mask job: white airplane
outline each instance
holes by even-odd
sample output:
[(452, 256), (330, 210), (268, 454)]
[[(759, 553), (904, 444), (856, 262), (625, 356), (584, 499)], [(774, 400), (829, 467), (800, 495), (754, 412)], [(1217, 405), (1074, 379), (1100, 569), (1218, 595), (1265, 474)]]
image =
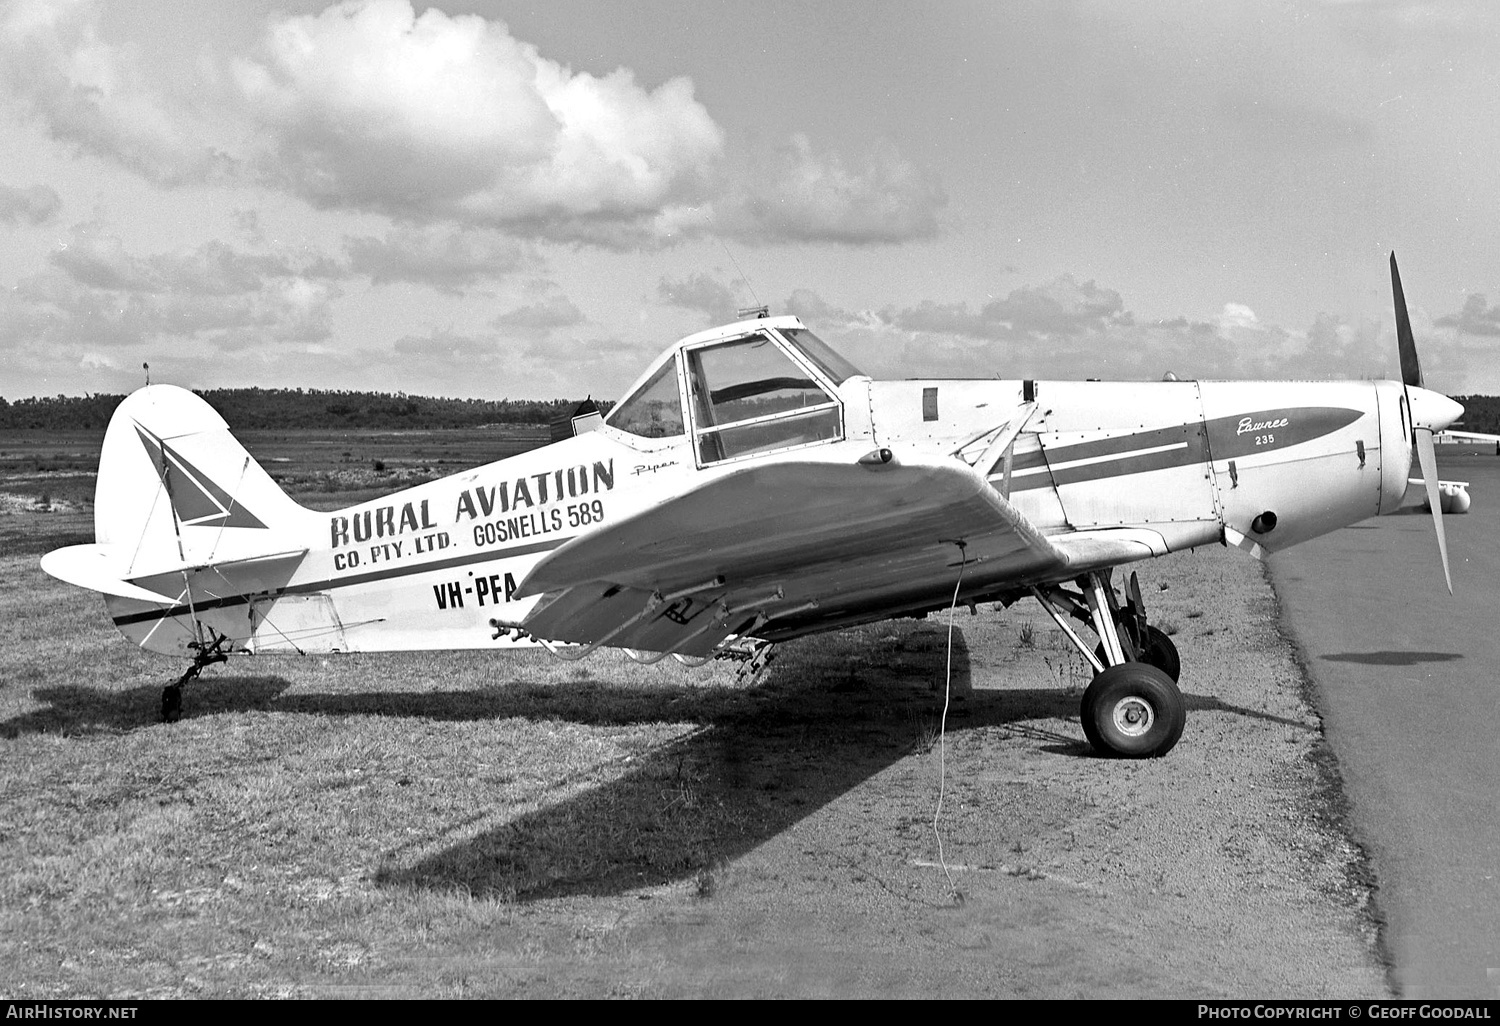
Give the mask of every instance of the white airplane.
[[(1471, 508), (1472, 499), (1468, 491), (1469, 482), (1440, 480), (1438, 494), (1442, 513), (1447, 514), (1464, 514)], [(1474, 432), (1450, 428), (1436, 433), (1435, 442), (1481, 443), (1496, 444), (1496, 455), (1500, 455), (1500, 435)], [(1409, 486), (1422, 487), (1426, 484), (1422, 478), (1410, 478)], [(1421, 507), (1431, 509), (1431, 498), (1423, 497)]]
[(1438, 441), (1471, 442), (1479, 442), (1500, 444), (1500, 435), (1466, 431), (1459, 429), (1450, 428), (1438, 433)]
[[(175, 386), (147, 386), (122, 401), (104, 437), (95, 503), (96, 543), (51, 551), (41, 565), (59, 579), (103, 593), (115, 626), (144, 649), (190, 657), (189, 669), (163, 692), (163, 718), (179, 717), (182, 687), (207, 666), (240, 655), (542, 646), (567, 659), (604, 647), (625, 648), (642, 661), (739, 656), (762, 666), (772, 643), (856, 624), (979, 602), (1036, 598), (1097, 673), (1081, 700), (1082, 729), (1099, 753), (1130, 758), (1164, 755), (1178, 740), (1186, 722), (1175, 645), (1148, 620), (1133, 573), (1121, 599), (1111, 582), (1114, 567), (1199, 546), (1226, 543), (1259, 556), (1398, 507), (1405, 492), (1415, 441), (1429, 495), (1438, 485), (1431, 437), (1462, 415), (1460, 404), (1424, 388), (1393, 254), (1391, 263), (1403, 381), (1114, 383), (1022, 380), (871, 380), (792, 317), (756, 318), (690, 336), (663, 352), (604, 420), (551, 445), (336, 512), (310, 512), (284, 494), (201, 399)], [(1449, 573), (1439, 505), (1433, 506), (1445, 576)], [(1070, 617), (1092, 627), (1097, 648), (1075, 631)]]
[[(1471, 508), (1472, 500), (1468, 490), (1469, 481), (1460, 481), (1439, 480), (1438, 495), (1441, 512), (1445, 514), (1464, 514)], [(1421, 478), (1410, 478), (1408, 482), (1409, 488), (1425, 487), (1425, 481)], [(1424, 494), (1421, 503), (1423, 509), (1431, 510), (1431, 498)]]

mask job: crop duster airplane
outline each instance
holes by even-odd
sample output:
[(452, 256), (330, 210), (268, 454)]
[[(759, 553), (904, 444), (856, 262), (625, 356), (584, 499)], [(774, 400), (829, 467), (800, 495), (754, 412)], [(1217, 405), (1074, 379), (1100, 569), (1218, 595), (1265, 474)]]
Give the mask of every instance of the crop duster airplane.
[[(663, 353), (607, 416), (548, 446), (333, 513), (303, 509), (274, 483), (203, 400), (175, 386), (145, 386), (120, 403), (103, 441), (95, 507), (96, 543), (51, 551), (41, 565), (59, 579), (101, 592), (116, 627), (146, 650), (190, 657), (190, 668), (162, 694), (164, 719), (179, 717), (182, 687), (208, 665), (241, 655), (542, 646), (567, 659), (612, 646), (646, 662), (670, 655), (691, 664), (733, 654), (760, 667), (772, 643), (856, 624), (977, 602), (1035, 597), (1097, 672), (1081, 700), (1082, 729), (1099, 753), (1128, 757), (1162, 756), (1179, 740), (1186, 719), (1174, 642), (1148, 620), (1134, 573), (1119, 595), (1111, 581), (1114, 567), (1219, 542), (1262, 555), (1398, 507), (1406, 491), (1414, 441), (1429, 497), (1439, 485), (1431, 437), (1462, 415), (1459, 404), (1424, 387), (1393, 253), (1391, 267), (1403, 380), (1326, 382), (942, 380), (871, 380), (792, 317), (762, 317), (691, 335)], [(1439, 502), (1431, 503), (1446, 577), (1448, 569)], [(1070, 619), (1091, 627), (1097, 647), (1078, 633)]]

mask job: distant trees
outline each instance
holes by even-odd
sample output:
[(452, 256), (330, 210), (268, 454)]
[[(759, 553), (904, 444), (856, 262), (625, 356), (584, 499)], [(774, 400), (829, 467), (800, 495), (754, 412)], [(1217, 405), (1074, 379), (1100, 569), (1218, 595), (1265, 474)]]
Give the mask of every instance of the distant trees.
[(33, 428), (55, 430), (103, 430), (115, 409), (122, 400), (123, 396), (98, 394), (81, 397), (65, 396), (28, 398), (10, 402), (0, 401), (0, 428)]
[(1477, 396), (1454, 396), (1453, 398), (1465, 407), (1465, 413), (1456, 427), (1461, 430), (1490, 434), (1500, 434), (1500, 397), (1475, 395)]
[[(247, 388), (205, 390), (197, 392), (235, 429), (279, 429), (396, 428), (415, 429), (470, 428), (506, 424), (546, 425), (575, 406), (577, 400), (465, 400), (351, 391)], [(9, 402), (0, 397), (0, 429), (103, 430), (124, 396), (99, 394), (81, 397), (65, 396), (28, 398)], [(613, 403), (599, 404), (607, 411)]]

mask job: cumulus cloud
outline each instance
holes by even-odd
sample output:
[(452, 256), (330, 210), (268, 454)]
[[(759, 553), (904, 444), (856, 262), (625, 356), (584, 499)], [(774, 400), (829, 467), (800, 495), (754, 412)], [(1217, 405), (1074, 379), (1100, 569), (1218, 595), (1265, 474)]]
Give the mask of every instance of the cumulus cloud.
[(528, 340), (481, 332), (470, 334), (443, 327), (426, 335), (407, 335), (397, 340), (389, 350), (363, 350), (363, 359), (372, 366), (399, 366), (406, 391), (413, 393), (453, 394), (456, 386), (463, 393), (496, 397), (582, 398), (591, 388), (580, 380), (628, 382), (657, 351), (609, 337), (590, 338), (552, 337), (547, 330)]
[(938, 215), (948, 198), (936, 179), (920, 171), (887, 142), (878, 143), (863, 160), (853, 164), (838, 153), (816, 153), (806, 135), (797, 134), (747, 185), (743, 204), (744, 222), (737, 233), (749, 241), (830, 241), (853, 245), (891, 243), (934, 237), (939, 232)]
[(226, 295), (258, 291), (267, 279), (286, 278), (298, 274), (284, 257), (274, 254), (245, 254), (218, 240), (210, 240), (193, 249), (174, 253), (137, 256), (127, 253), (119, 238), (106, 233), (97, 224), (85, 224), (73, 227), (69, 238), (50, 254), (48, 262), (66, 271), (74, 281), (91, 288), (153, 293), (182, 293), (206, 295)]
[(917, 307), (882, 313), (882, 317), (894, 325), (908, 330), (937, 332), (979, 339), (1015, 339), (1054, 336), (1066, 337), (1131, 323), (1119, 292), (1099, 287), (1093, 280), (1079, 284), (1072, 275), (1065, 274), (1044, 285), (1013, 290), (1003, 300), (994, 300), (971, 312), (967, 303), (946, 304), (925, 301)]
[[(529, 394), (580, 399), (588, 395), (599, 398), (618, 398), (662, 348), (660, 341), (630, 342), (615, 336), (559, 337), (533, 341), (522, 353), (523, 360), (516, 361), (533, 385)], [(606, 391), (599, 391), (598, 382), (612, 382), (614, 386)], [(510, 394), (522, 394), (518, 386)]]
[(428, 285), (445, 292), (456, 294), (482, 280), (497, 279), (532, 265), (535, 259), (523, 246), (493, 231), (430, 227), (401, 226), (393, 229), (383, 237), (352, 236), (345, 239), (349, 268), (353, 273), (369, 276), (373, 283), (409, 282)]
[(885, 244), (934, 237), (946, 195), (934, 176), (916, 167), (886, 141), (857, 156), (819, 150), (801, 134), (779, 148), (727, 156), (725, 135), (683, 76), (650, 87), (624, 67), (602, 76), (573, 71), (514, 36), (503, 22), (429, 8), (418, 14), (408, 0), (349, 0), (312, 15), (273, 15), (251, 50), (196, 54), (190, 71), (144, 60), (138, 47), (106, 38), (99, 0), (19, 0), (0, 15), (0, 81), (55, 137), (169, 187), (212, 180), (261, 185), (290, 193), (320, 208), (380, 213), (411, 226), (455, 221), (502, 230), (515, 237), (623, 248), (664, 245), (714, 232), (757, 244), (786, 241)]
[(703, 313), (710, 326), (727, 323), (735, 320), (738, 308), (737, 291), (727, 284), (705, 273), (700, 273), (674, 281), (664, 277), (658, 283), (658, 296), (668, 305)]
[(1437, 325), (1456, 328), (1461, 334), (1485, 336), (1500, 336), (1500, 306), (1492, 307), (1488, 305), (1486, 296), (1479, 294), (1471, 294), (1467, 297), (1463, 309), (1457, 313), (1440, 317), (1433, 322)]
[(1230, 331), (1241, 329), (1255, 330), (1259, 325), (1259, 321), (1253, 310), (1244, 304), (1232, 303), (1226, 303), (1218, 319), (1218, 324), (1221, 330)]
[[(976, 309), (966, 302), (928, 300), (903, 308), (861, 312), (842, 309), (805, 290), (794, 293), (787, 306), (863, 370), (877, 377), (1003, 377), (1007, 378), (1156, 380), (1169, 370), (1182, 378), (1229, 379), (1353, 379), (1390, 376), (1396, 348), (1391, 330), (1375, 321), (1352, 321), (1330, 314), (1319, 315), (1307, 329), (1292, 329), (1262, 320), (1247, 304), (1227, 302), (1218, 315), (1206, 320), (1174, 319), (1142, 323), (1128, 308), (1118, 291), (1065, 274), (1044, 284), (1019, 288)], [(1464, 371), (1457, 347), (1419, 325), (1424, 363), (1449, 379)]]
[(0, 16), (0, 80), (58, 139), (118, 162), (153, 181), (169, 185), (203, 180), (226, 170), (230, 160), (217, 146), (204, 142), (217, 136), (223, 119), (201, 105), (207, 94), (172, 89), (151, 77), (134, 46), (107, 43), (98, 30), (99, 10), (93, 0), (16, 0)]
[(91, 288), (60, 274), (42, 274), (22, 282), (0, 305), (0, 347), (86, 343), (110, 346), (165, 344), (175, 349), (190, 345), (209, 345), (220, 351), (326, 339), (331, 333), (329, 302), (335, 292), (327, 285), (294, 278), (275, 282), (255, 292), (220, 296), (180, 293), (151, 294)]
[[(831, 305), (815, 292), (807, 289), (795, 289), (784, 303), (783, 310), (786, 314), (800, 317), (811, 327), (819, 325), (846, 325), (862, 320), (861, 316), (853, 312)], [(772, 310), (773, 314), (781, 311)]]
[(0, 348), (45, 345), (112, 347), (140, 345), (209, 345), (220, 351), (289, 343), (313, 343), (330, 337), (332, 330), (331, 303), (340, 294), (337, 282), (303, 267), (276, 253), (243, 253), (217, 240), (176, 252), (139, 256), (128, 253), (119, 239), (97, 223), (77, 225), (50, 255), (47, 268), (22, 280), (0, 300)]
[(45, 185), (35, 185), (24, 189), (0, 185), (0, 224), (17, 224), (23, 222), (33, 225), (39, 225), (51, 219), (61, 207), (61, 200), (56, 191)]
[(136, 47), (108, 42), (100, 31), (100, 6), (91, 0), (52, 3), (22, 0), (0, 17), (0, 78), (58, 138), (123, 164), (156, 183), (173, 185), (224, 175), (282, 188), (320, 207), (374, 211), (414, 221), (457, 218), (543, 237), (589, 240), (630, 224), (647, 234), (708, 197), (723, 150), (722, 132), (681, 76), (647, 89), (624, 67), (602, 77), (573, 71), (513, 37), (503, 23), (472, 15), (450, 16), (432, 7), (418, 15), (407, 0), (366, 0), (339, 4), (314, 15), (274, 17), (254, 53), (203, 56), (193, 83), (175, 82), (143, 61)]
[(583, 322), (585, 318), (581, 311), (564, 295), (552, 295), (534, 303), (524, 305), (497, 316), (491, 323), (495, 328), (527, 335), (544, 336), (559, 328), (572, 326)]
[(406, 0), (338, 4), (316, 15), (285, 17), (271, 24), (257, 55), (235, 62), (234, 79), (246, 114), (272, 142), (255, 160), (258, 174), (323, 207), (353, 207), (405, 217), (458, 217), (569, 237), (574, 222), (638, 220), (703, 198), (723, 146), (722, 134), (684, 77), (647, 90), (624, 68), (602, 77), (573, 72), (511, 36), (505, 24), (471, 15), (450, 16), (432, 7), (418, 16)]

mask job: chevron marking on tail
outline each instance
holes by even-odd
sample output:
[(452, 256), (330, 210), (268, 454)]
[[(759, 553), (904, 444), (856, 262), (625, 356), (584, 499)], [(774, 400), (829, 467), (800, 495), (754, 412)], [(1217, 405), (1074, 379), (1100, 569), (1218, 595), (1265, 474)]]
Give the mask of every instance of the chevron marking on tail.
[(267, 526), (247, 508), (239, 504), (210, 478), (160, 439), (137, 423), (135, 427), (168, 494), (179, 519), (186, 526), (220, 526), (263, 529)]

